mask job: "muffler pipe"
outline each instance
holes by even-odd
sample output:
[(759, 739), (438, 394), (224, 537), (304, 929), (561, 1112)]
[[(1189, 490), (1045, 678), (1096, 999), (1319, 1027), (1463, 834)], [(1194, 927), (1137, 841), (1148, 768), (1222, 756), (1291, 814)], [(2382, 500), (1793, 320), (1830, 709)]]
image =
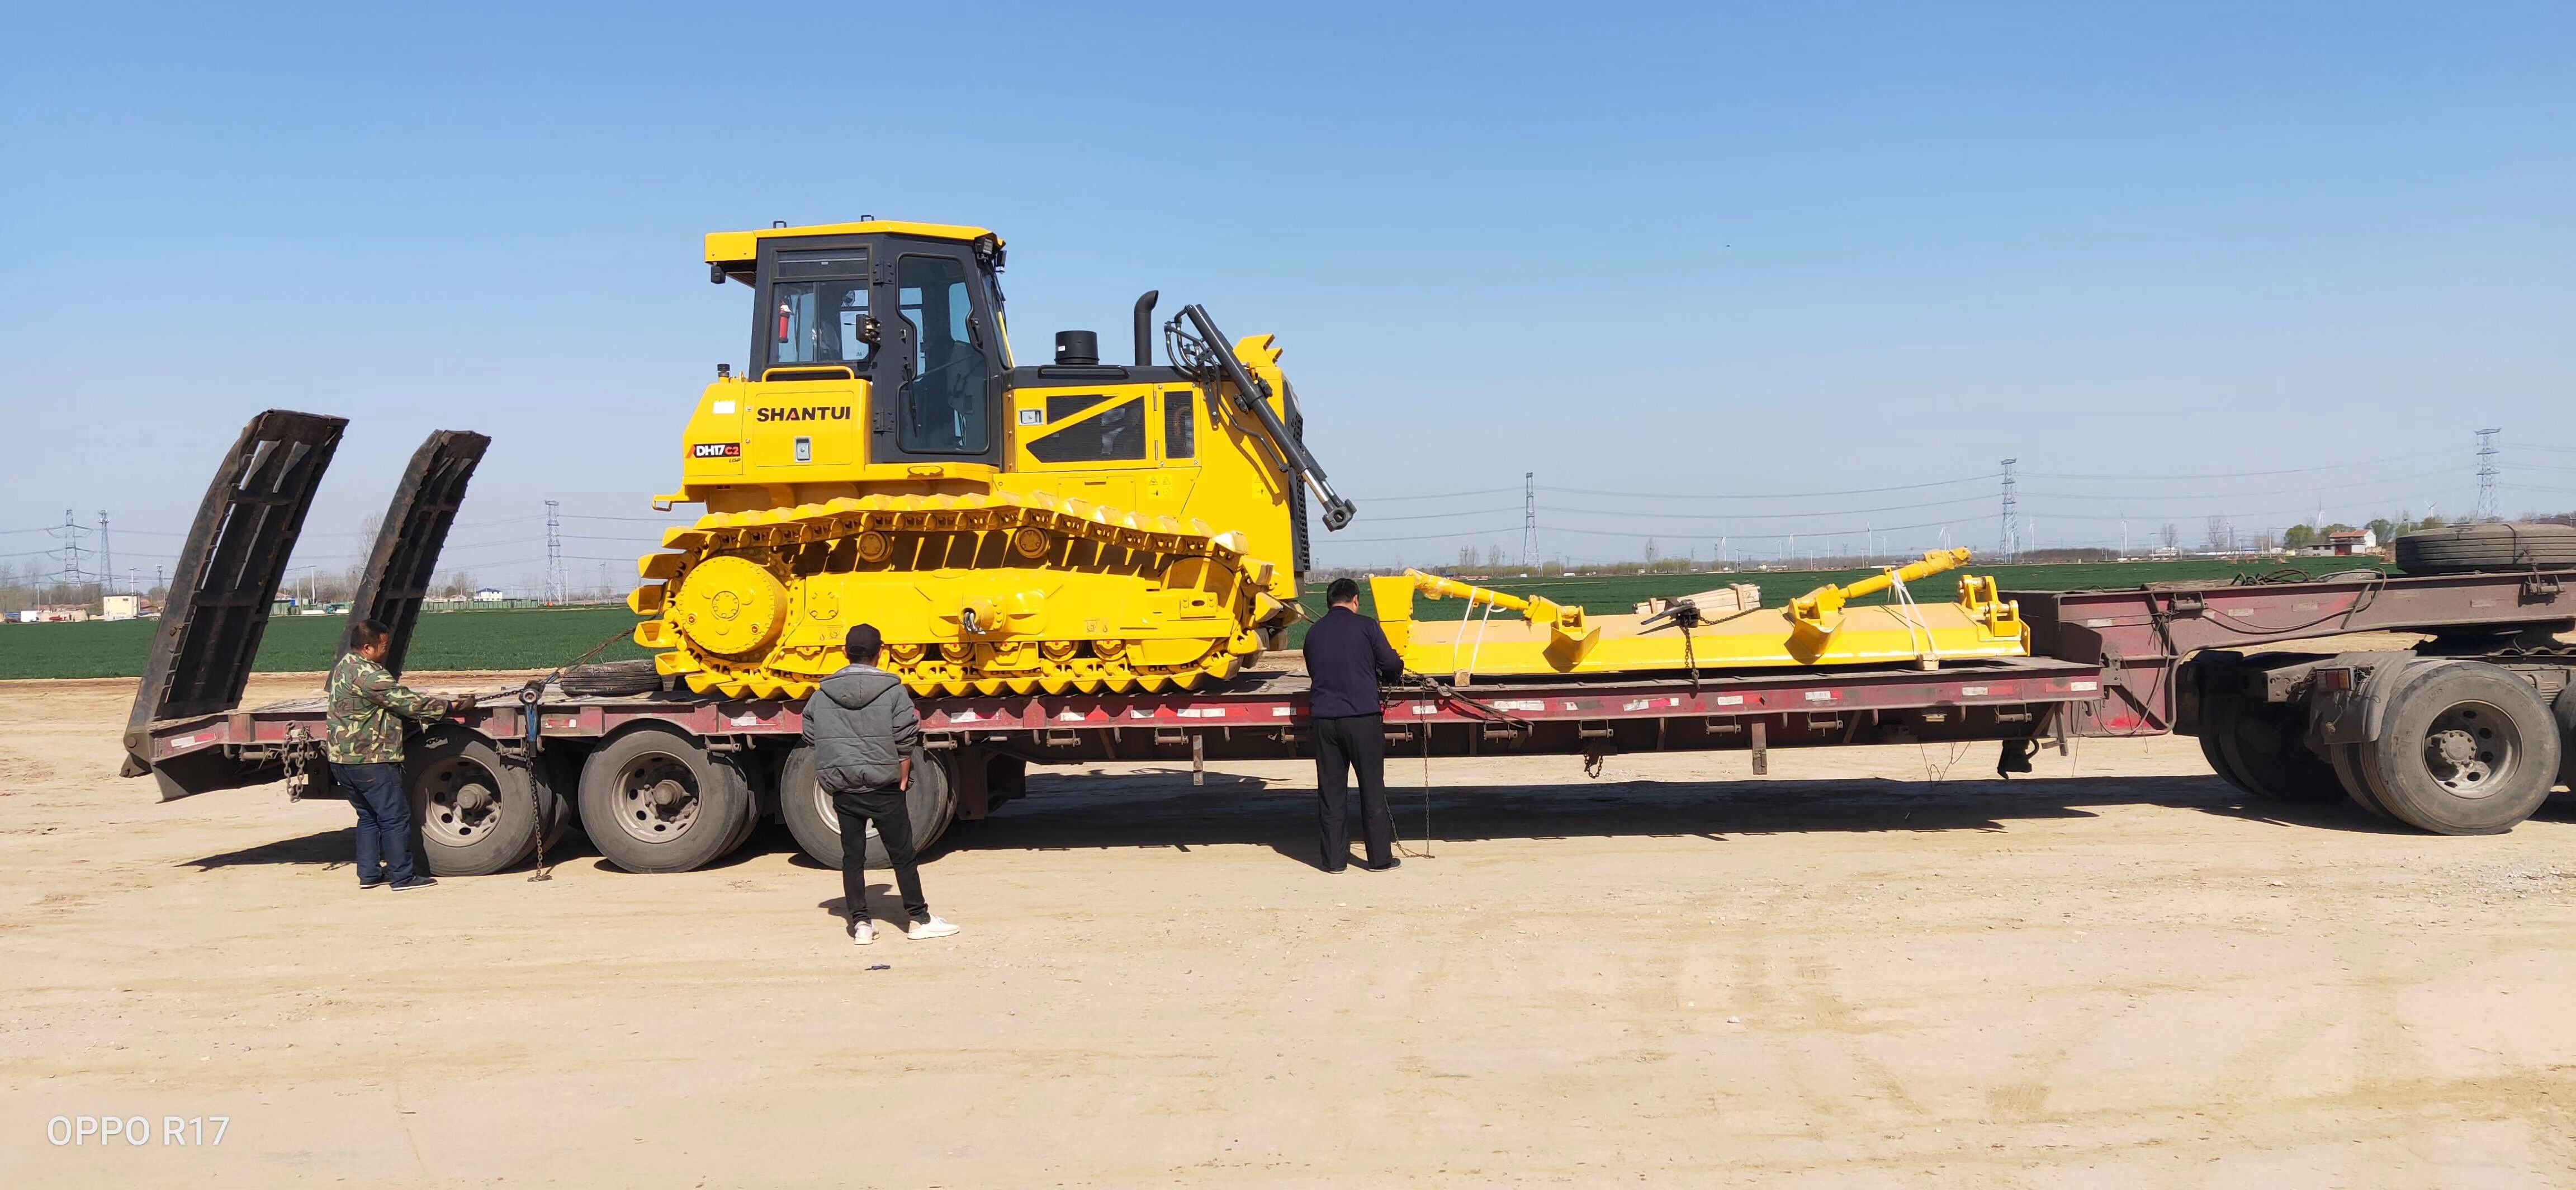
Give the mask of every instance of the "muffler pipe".
[(1152, 348), (1153, 312), (1159, 298), (1159, 290), (1145, 292), (1135, 302), (1133, 315), (1134, 357), (1135, 367), (1152, 367)]

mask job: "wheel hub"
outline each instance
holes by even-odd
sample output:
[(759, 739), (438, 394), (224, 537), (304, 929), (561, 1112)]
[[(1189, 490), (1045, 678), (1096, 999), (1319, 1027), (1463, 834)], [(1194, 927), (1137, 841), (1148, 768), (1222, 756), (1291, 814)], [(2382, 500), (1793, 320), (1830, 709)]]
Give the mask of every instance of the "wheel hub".
[(674, 841), (690, 832), (702, 804), (692, 771), (682, 761), (666, 755), (638, 756), (621, 775), (618, 785), (617, 825), (629, 835), (643, 842), (660, 843)]
[(420, 826), (426, 838), (447, 846), (462, 846), (490, 834), (503, 821), (503, 803), (497, 788), (498, 778), (480, 765), (462, 758), (449, 758), (430, 767), (420, 778), (428, 796)]
[(2502, 786), (2519, 758), (2519, 736), (2506, 713), (2481, 703), (2464, 703), (2444, 711), (2429, 724), (2422, 744), (2426, 765), (2431, 777), (2457, 797), (2483, 798)]

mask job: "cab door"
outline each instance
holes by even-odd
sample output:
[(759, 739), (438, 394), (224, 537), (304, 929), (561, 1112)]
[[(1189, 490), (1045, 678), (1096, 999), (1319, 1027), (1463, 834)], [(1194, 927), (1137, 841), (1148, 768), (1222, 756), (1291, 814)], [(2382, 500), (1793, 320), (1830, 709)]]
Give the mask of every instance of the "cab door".
[(1000, 463), (1005, 435), (994, 414), (994, 372), (1002, 357), (1000, 328), (976, 262), (961, 249), (897, 239), (879, 249), (893, 260), (879, 264), (877, 306), (894, 317), (880, 317), (887, 343), (875, 375), (878, 396), (871, 415), (869, 456), (873, 462), (924, 461)]

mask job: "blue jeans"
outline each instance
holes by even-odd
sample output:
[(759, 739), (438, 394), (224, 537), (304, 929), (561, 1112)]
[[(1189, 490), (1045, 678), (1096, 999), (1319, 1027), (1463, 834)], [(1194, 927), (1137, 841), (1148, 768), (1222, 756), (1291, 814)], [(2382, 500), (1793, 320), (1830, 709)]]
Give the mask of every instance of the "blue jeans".
[(410, 845), (413, 823), (399, 764), (342, 765), (335, 763), (330, 766), (336, 781), (346, 792), (357, 813), (356, 860), (359, 880), (363, 886), (387, 879), (397, 884), (409, 882), (415, 875)]

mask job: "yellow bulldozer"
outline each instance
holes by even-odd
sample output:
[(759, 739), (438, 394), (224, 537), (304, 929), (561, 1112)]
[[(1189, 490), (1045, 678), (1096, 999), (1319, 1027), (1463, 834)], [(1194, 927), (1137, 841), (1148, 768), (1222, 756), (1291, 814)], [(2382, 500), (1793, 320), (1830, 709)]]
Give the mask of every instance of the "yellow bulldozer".
[(864, 219), (855, 223), (716, 233), (705, 238), (710, 281), (748, 286), (753, 314), (747, 368), (720, 365), (687, 423), (681, 488), (654, 505), (703, 504), (698, 522), (666, 531), (662, 551), (644, 557), (630, 607), (646, 619), (634, 632), (663, 674), (730, 697), (801, 698), (845, 662), (841, 643), (851, 624), (874, 623), (887, 643), (881, 664), (922, 695), (1185, 689), (1230, 678), (1298, 619), (1310, 488), (1328, 530), (1354, 516), (1301, 442), (1302, 416), (1271, 336), (1227, 341), (1201, 306), (1187, 305), (1162, 328), (1168, 363), (1152, 362), (1154, 292), (1134, 304), (1134, 361), (1104, 364), (1092, 332), (1058, 333), (1052, 361), (1027, 366), (1011, 356), (1001, 289), (1004, 241), (981, 228)]

